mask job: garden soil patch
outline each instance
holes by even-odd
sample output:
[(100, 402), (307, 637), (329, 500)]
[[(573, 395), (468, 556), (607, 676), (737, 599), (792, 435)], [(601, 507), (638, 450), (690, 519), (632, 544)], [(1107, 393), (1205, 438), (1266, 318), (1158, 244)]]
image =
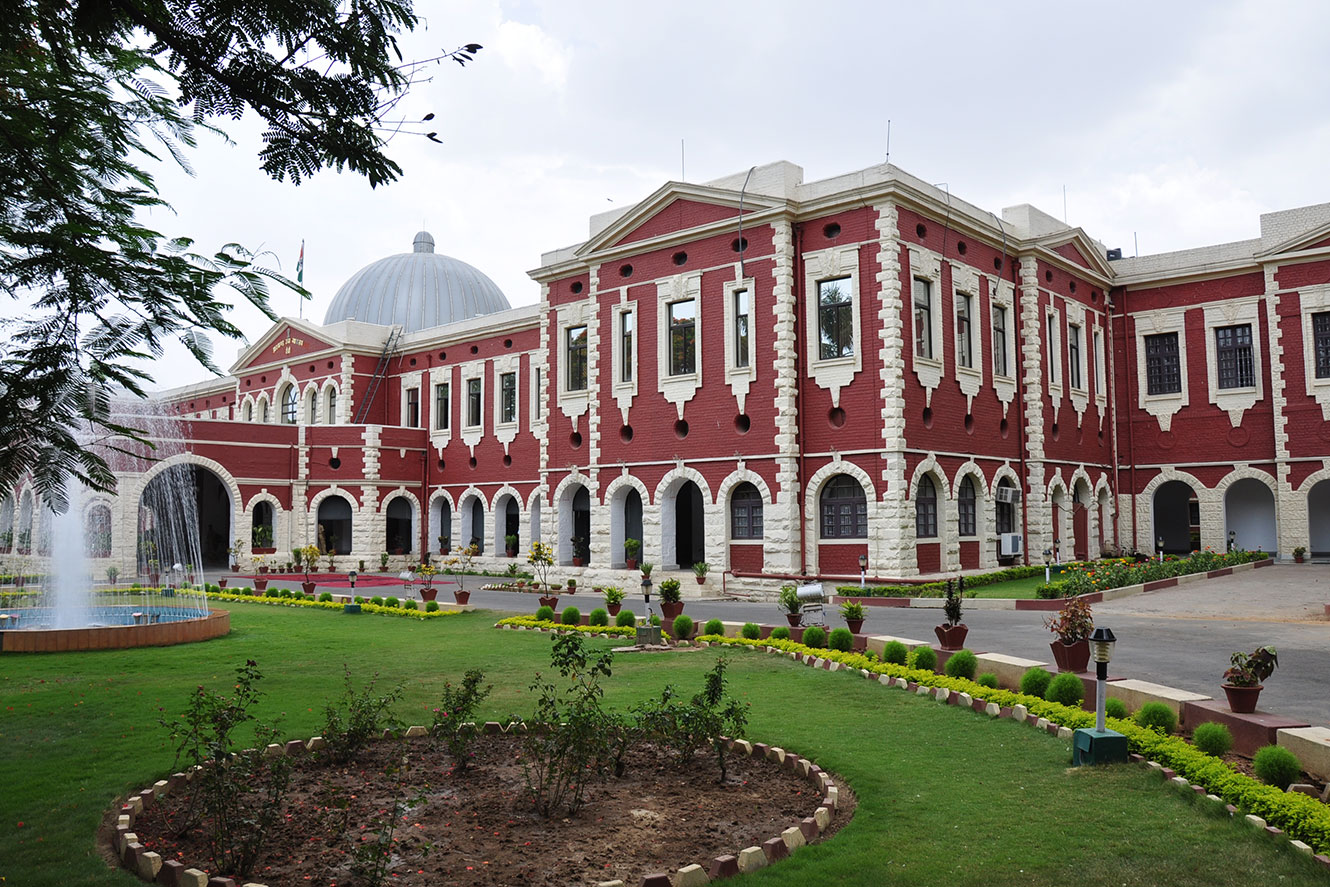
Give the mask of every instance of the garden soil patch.
[[(246, 880), (278, 887), (289, 885), (355, 885), (351, 865), (356, 845), (376, 841), (398, 796), (408, 802), (393, 834), (391, 864), (384, 883), (407, 885), (549, 885), (591, 884), (614, 879), (637, 885), (647, 873), (670, 872), (694, 862), (707, 867), (713, 857), (759, 844), (809, 816), (821, 803), (809, 782), (767, 760), (727, 755), (729, 779), (721, 786), (714, 754), (699, 754), (684, 768), (646, 743), (629, 755), (627, 775), (590, 784), (583, 807), (575, 817), (546, 820), (535, 814), (524, 788), (520, 736), (480, 736), (468, 771), (454, 775), (450, 757), (424, 739), (376, 742), (349, 767), (332, 767), (310, 757), (297, 759), (283, 823), (267, 838), (262, 860)], [(150, 851), (212, 873), (205, 836), (198, 827), (178, 835), (186, 793), (182, 790), (147, 809), (136, 820), (134, 830)], [(833, 822), (832, 832), (849, 819), (855, 802), (852, 793), (841, 783), (841, 808)], [(404, 755), (410, 761), (400, 793), (396, 773)]]

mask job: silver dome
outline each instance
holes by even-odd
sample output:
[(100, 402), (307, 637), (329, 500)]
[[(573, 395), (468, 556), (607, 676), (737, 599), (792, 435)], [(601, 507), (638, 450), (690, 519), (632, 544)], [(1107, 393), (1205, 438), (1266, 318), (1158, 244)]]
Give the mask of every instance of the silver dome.
[(350, 319), (382, 325), (401, 325), (405, 332), (412, 332), (509, 309), (509, 302), (494, 282), (482, 272), (465, 262), (434, 252), (434, 240), (429, 233), (421, 231), (414, 237), (413, 252), (394, 255), (371, 263), (352, 276), (336, 293), (325, 315), (324, 325)]

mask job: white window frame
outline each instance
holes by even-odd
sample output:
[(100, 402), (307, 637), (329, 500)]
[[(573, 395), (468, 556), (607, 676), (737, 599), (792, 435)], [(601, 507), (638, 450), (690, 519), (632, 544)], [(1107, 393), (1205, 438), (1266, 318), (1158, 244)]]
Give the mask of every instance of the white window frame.
[[(400, 427), (419, 428), (423, 410), (420, 399), (421, 393), (420, 384), (406, 385), (402, 387), (400, 402)], [(416, 425), (409, 425), (408, 407), (411, 392), (415, 392), (417, 409)]]
[(1045, 329), (1044, 333), (1045, 345), (1045, 353), (1047, 357), (1047, 379), (1050, 390), (1055, 390), (1060, 393), (1062, 389), (1062, 385), (1060, 369), (1062, 355), (1061, 346), (1060, 313), (1055, 307), (1051, 306), (1045, 310)]
[[(859, 246), (852, 245), (804, 253), (805, 328), (810, 331), (805, 346), (808, 373), (819, 386), (831, 392), (833, 406), (838, 406), (841, 389), (852, 382), (862, 368), (864, 341), (861, 318), (864, 307), (861, 302), (861, 287), (859, 263)], [(821, 357), (819, 330), (820, 282), (845, 277), (851, 304), (851, 354), (825, 359)]]
[[(953, 299), (953, 319), (956, 342), (956, 365), (958, 371), (977, 371), (976, 363), (975, 328), (977, 321), (975, 309), (978, 299), (971, 293), (957, 290)], [(961, 321), (964, 315), (967, 327), (962, 341)], [(961, 361), (963, 356), (967, 357), (968, 362)], [(961, 307), (965, 309), (963, 316)], [(982, 357), (982, 348), (979, 353)]]
[[(561, 345), (563, 360), (563, 369), (561, 383), (565, 391), (573, 395), (588, 395), (591, 385), (591, 328), (589, 323), (569, 324), (561, 331)], [(578, 329), (584, 329), (586, 342), (584, 366), (585, 376), (582, 387), (578, 388), (572, 387), (570, 383), (571, 367), (571, 333)]]
[[(451, 431), (451, 411), (453, 403), (452, 383), (450, 378), (432, 379), (431, 390), (432, 394), (431, 409), (431, 431), (438, 433), (447, 433)], [(439, 411), (439, 388), (443, 388), (445, 392), (445, 407), (443, 411)]]
[[(496, 384), (494, 394), (494, 402), (495, 412), (494, 423), (496, 428), (516, 426), (520, 415), (520, 384), (517, 371), (513, 369), (500, 369), (496, 367)], [(514, 398), (512, 420), (503, 420), (503, 379), (510, 376), (513, 378)]]
[(1330, 422), (1330, 378), (1317, 378), (1315, 371), (1315, 340), (1312, 316), (1321, 313), (1330, 312), (1330, 284), (1299, 288), (1298, 295), (1300, 304), (1306, 391), (1315, 399), (1322, 409), (1323, 420)]
[[(922, 247), (910, 246), (908, 250), (910, 265), (909, 290), (905, 306), (911, 330), (908, 340), (904, 343), (909, 352), (914, 373), (922, 386), (926, 389), (926, 400), (931, 403), (932, 390), (937, 388), (945, 374), (945, 365), (940, 352), (943, 341), (943, 320), (941, 312), (941, 295), (942, 291), (941, 256)], [(914, 327), (915, 279), (928, 282), (930, 287), (930, 340), (933, 348), (932, 357), (920, 356), (916, 349), (916, 334)]]
[[(1170, 431), (1172, 417), (1189, 404), (1189, 386), (1185, 318), (1186, 308), (1174, 308), (1148, 311), (1129, 315), (1129, 320), (1133, 325), (1135, 342), (1137, 403), (1138, 407), (1156, 418), (1161, 431)], [(1178, 339), (1178, 350), (1180, 385), (1180, 392), (1148, 395), (1145, 340), (1148, 335), (1175, 333)]]
[[(1231, 426), (1237, 428), (1241, 423), (1243, 414), (1263, 398), (1263, 356), (1259, 297), (1249, 297), (1203, 306), (1208, 390), (1210, 402), (1229, 414)], [(1220, 389), (1218, 385), (1218, 364), (1215, 332), (1219, 327), (1250, 324), (1252, 332), (1253, 385), (1238, 388)]]
[[(1002, 355), (1004, 359), (1004, 366), (1003, 371), (999, 373), (996, 363), (997, 352), (995, 348), (992, 356), (993, 364), (991, 371), (996, 379), (1014, 379), (1013, 368), (1014, 364), (1013, 355), (1012, 322), (1013, 316), (1011, 304), (996, 299), (990, 298), (989, 310), (991, 315), (995, 315), (999, 311), (1003, 313), (1004, 323), (1001, 330), (1003, 339)], [(990, 319), (990, 329), (997, 333), (996, 324)]]
[[(1072, 390), (1088, 393), (1086, 366), (1086, 338), (1084, 324), (1068, 320), (1067, 329), (1068, 387)], [(1075, 353), (1073, 362), (1073, 345)]]
[[(552, 370), (547, 362), (542, 364), (545, 378), (541, 383), (547, 386), (553, 376), (555, 395), (555, 406), (567, 418), (575, 420), (588, 412), (593, 388), (598, 390), (597, 374), (599, 363), (598, 347), (600, 342), (595, 304), (588, 298), (555, 307), (556, 321), (553, 332), (558, 338), (549, 349), (549, 354), (557, 354), (557, 364)], [(588, 387), (583, 390), (568, 390), (567, 385), (568, 353), (568, 329), (583, 325), (588, 327)], [(542, 417), (534, 421), (543, 424), (546, 420)]]
[[(463, 384), (465, 400), (463, 407), (463, 430), (484, 430), (484, 411), (483, 406), (485, 398), (485, 377), (484, 372), (470, 374), (465, 374), (463, 378)], [(479, 406), (476, 412), (478, 421), (474, 423), (471, 422), (471, 382), (479, 382)]]
[[(1092, 332), (1092, 348), (1093, 390), (1096, 403), (1102, 406), (1106, 404), (1108, 385), (1105, 376), (1104, 330), (1100, 322), (1096, 322)], [(1097, 317), (1097, 321), (1102, 319)]]
[[(725, 283), (723, 287), (725, 338), (725, 376), (740, 412), (746, 412), (746, 398), (751, 386), (759, 376), (756, 347), (757, 313), (755, 278), (744, 278)], [(735, 295), (744, 290), (748, 296), (748, 366), (738, 366), (735, 360), (737, 344)]]
[[(939, 362), (937, 340), (934, 334), (938, 313), (937, 309), (936, 288), (932, 280), (917, 275), (911, 277), (910, 305), (913, 339), (913, 355), (916, 360)], [(928, 325), (927, 336), (922, 339), (925, 347), (921, 348), (921, 340), (918, 317), (920, 303), (919, 292), (921, 288), (925, 290), (925, 302), (928, 315)]]
[[(703, 344), (707, 335), (703, 319), (701, 291), (702, 277), (700, 272), (677, 275), (657, 281), (657, 325), (656, 329), (657, 371), (657, 385), (667, 401), (675, 405), (678, 416), (682, 418), (684, 404), (693, 398), (703, 382)], [(694, 324), (694, 372), (670, 376), (670, 340), (669, 311), (670, 305), (692, 299), (696, 310)], [(639, 362), (637, 377), (641, 376), (641, 366)]]

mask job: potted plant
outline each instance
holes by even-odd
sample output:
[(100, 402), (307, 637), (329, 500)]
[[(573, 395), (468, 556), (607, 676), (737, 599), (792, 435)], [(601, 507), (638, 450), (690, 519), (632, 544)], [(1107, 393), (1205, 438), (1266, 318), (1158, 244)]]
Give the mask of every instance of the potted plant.
[(962, 649), (968, 632), (968, 627), (961, 622), (962, 614), (961, 597), (957, 590), (955, 581), (948, 579), (946, 585), (946, 596), (943, 608), (945, 623), (934, 628), (939, 641), (940, 649), (950, 651)]
[(1087, 670), (1090, 652), (1088, 639), (1094, 629), (1094, 624), (1090, 604), (1079, 597), (1068, 598), (1056, 615), (1044, 619), (1044, 625), (1059, 638), (1049, 644), (1059, 671), (1079, 673)]
[(1232, 711), (1236, 713), (1251, 713), (1255, 711), (1260, 692), (1263, 688), (1263, 681), (1271, 675), (1277, 666), (1277, 652), (1273, 645), (1264, 645), (1249, 654), (1239, 651), (1232, 654), (1230, 667), (1225, 671), (1223, 688)]
[(654, 565), (649, 562), (643, 562), (637, 566), (644, 578), (650, 578)]
[(625, 594), (623, 590), (616, 586), (607, 586), (604, 590), (604, 598), (607, 611), (612, 616), (617, 616), (621, 608)]
[(710, 569), (709, 563), (704, 562), (696, 562), (692, 566), (697, 584), (704, 584), (706, 580), (706, 576)]
[(855, 601), (846, 601), (841, 604), (840, 609), (841, 615), (852, 634), (859, 634), (866, 616), (866, 611), (863, 604)]
[(504, 536), (505, 542), (505, 552), (507, 557), (511, 558), (515, 557), (517, 552), (518, 536), (515, 534), (509, 534)]
[(787, 584), (781, 587), (778, 597), (778, 607), (785, 615), (790, 626), (797, 627), (801, 620), (802, 611), (801, 604), (794, 585)]
[(670, 578), (662, 580), (659, 586), (659, 594), (663, 619), (669, 621), (675, 619), (682, 611), (684, 606), (681, 600), (681, 588), (679, 580)]
[(253, 526), (252, 531), (252, 549), (255, 553), (262, 554), (268, 554), (275, 553), (276, 550), (272, 543), (273, 534), (272, 527), (266, 524), (258, 524)]
[(320, 553), (317, 546), (310, 545), (296, 550), (293, 554), (297, 557), (297, 562), (302, 564), (305, 577), (301, 587), (305, 593), (310, 594), (314, 592), (316, 583), (311, 580), (311, 571), (316, 567)]
[(569, 590), (569, 595), (575, 594), (576, 590), (577, 583), (575, 578), (569, 578), (566, 584)]
[(578, 567), (582, 566), (585, 562), (587, 558), (587, 540), (579, 536), (575, 536), (571, 538), (572, 548), (572, 562), (573, 566)]
[[(456, 562), (460, 563), (459, 578), (459, 591), (466, 592), (465, 585), (466, 576), (470, 571), (474, 560), (479, 554), (479, 546), (475, 541), (466, 547), (459, 546), (456, 550)], [(469, 591), (467, 594), (469, 600)]]
[(1294, 562), (1299, 564), (1303, 563), (1306, 553), (1306, 546), (1298, 546), (1293, 549)]
[(451, 550), (450, 539), (447, 535), (441, 535), (436, 538), (439, 544), (439, 554), (447, 554)]
[(549, 570), (554, 560), (552, 546), (536, 540), (532, 545), (527, 560), (536, 578), (531, 584), (537, 588), (542, 587), (547, 583)]
[(630, 537), (624, 540), (625, 566), (629, 570), (637, 568), (637, 556), (641, 547), (641, 540)]
[(114, 565), (106, 567), (106, 574), (109, 583), (114, 586), (117, 582), (119, 574), (119, 568)]
[(380, 571), (383, 572), (387, 571), (390, 555), (388, 552), (383, 552), (379, 555), (380, 565)]

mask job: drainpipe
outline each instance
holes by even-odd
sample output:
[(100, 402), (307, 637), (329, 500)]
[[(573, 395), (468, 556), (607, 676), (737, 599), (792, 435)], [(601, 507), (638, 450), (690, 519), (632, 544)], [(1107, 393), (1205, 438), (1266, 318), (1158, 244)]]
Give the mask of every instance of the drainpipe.
[(1116, 422), (1116, 406), (1115, 342), (1113, 315), (1116, 305), (1111, 289), (1106, 288), (1105, 322), (1107, 327), (1105, 351), (1108, 416), (1112, 436), (1111, 456), (1113, 463), (1112, 469), (1113, 481), (1113, 499), (1111, 512), (1114, 519), (1114, 529), (1113, 540), (1115, 548), (1121, 549), (1121, 532), (1118, 503), (1120, 488), (1119, 463), (1120, 463), (1118, 433)]
[[(1024, 401), (1024, 355), (1023, 335), (1017, 339), (1021, 346), (1016, 349), (1018, 392), (1017, 402), (1020, 433), (1020, 447), (1021, 513), (1022, 533), (1024, 542), (1022, 546), (1024, 566), (1029, 566), (1028, 495), (1024, 488), (1028, 485), (1027, 451), (1028, 445)], [(1023, 294), (1019, 282), (1020, 278), (1017, 269), (1020, 261), (1012, 261), (1013, 284), (1016, 297), (1013, 301), (1013, 307), (1020, 306)], [(1018, 322), (1019, 312), (1013, 319), (1013, 323)]]
[[(1129, 480), (1131, 488), (1131, 517), (1133, 550), (1139, 550), (1139, 542), (1136, 469), (1136, 459), (1134, 449), (1134, 423), (1132, 415), (1129, 410), (1127, 423), (1128, 439)], [(1129, 344), (1134, 348), (1134, 343), (1131, 339), (1126, 309), (1127, 293), (1124, 287), (1121, 293), (1120, 306), (1123, 318), (1124, 349)], [(1128, 407), (1137, 402), (1136, 390), (1140, 383), (1133, 372), (1128, 372)], [(1185, 337), (1185, 325), (1183, 334)]]
[(798, 492), (796, 497), (799, 518), (800, 572), (802, 576), (807, 576), (807, 542), (805, 504), (806, 492), (804, 488), (806, 472), (804, 429), (804, 415), (802, 394), (804, 385), (802, 353), (805, 346), (806, 324), (805, 298), (802, 251), (802, 223), (795, 223), (792, 227), (794, 243), (794, 299), (796, 315), (796, 336), (794, 360), (796, 383), (795, 393), (796, 429), (798, 456), (797, 485)]

